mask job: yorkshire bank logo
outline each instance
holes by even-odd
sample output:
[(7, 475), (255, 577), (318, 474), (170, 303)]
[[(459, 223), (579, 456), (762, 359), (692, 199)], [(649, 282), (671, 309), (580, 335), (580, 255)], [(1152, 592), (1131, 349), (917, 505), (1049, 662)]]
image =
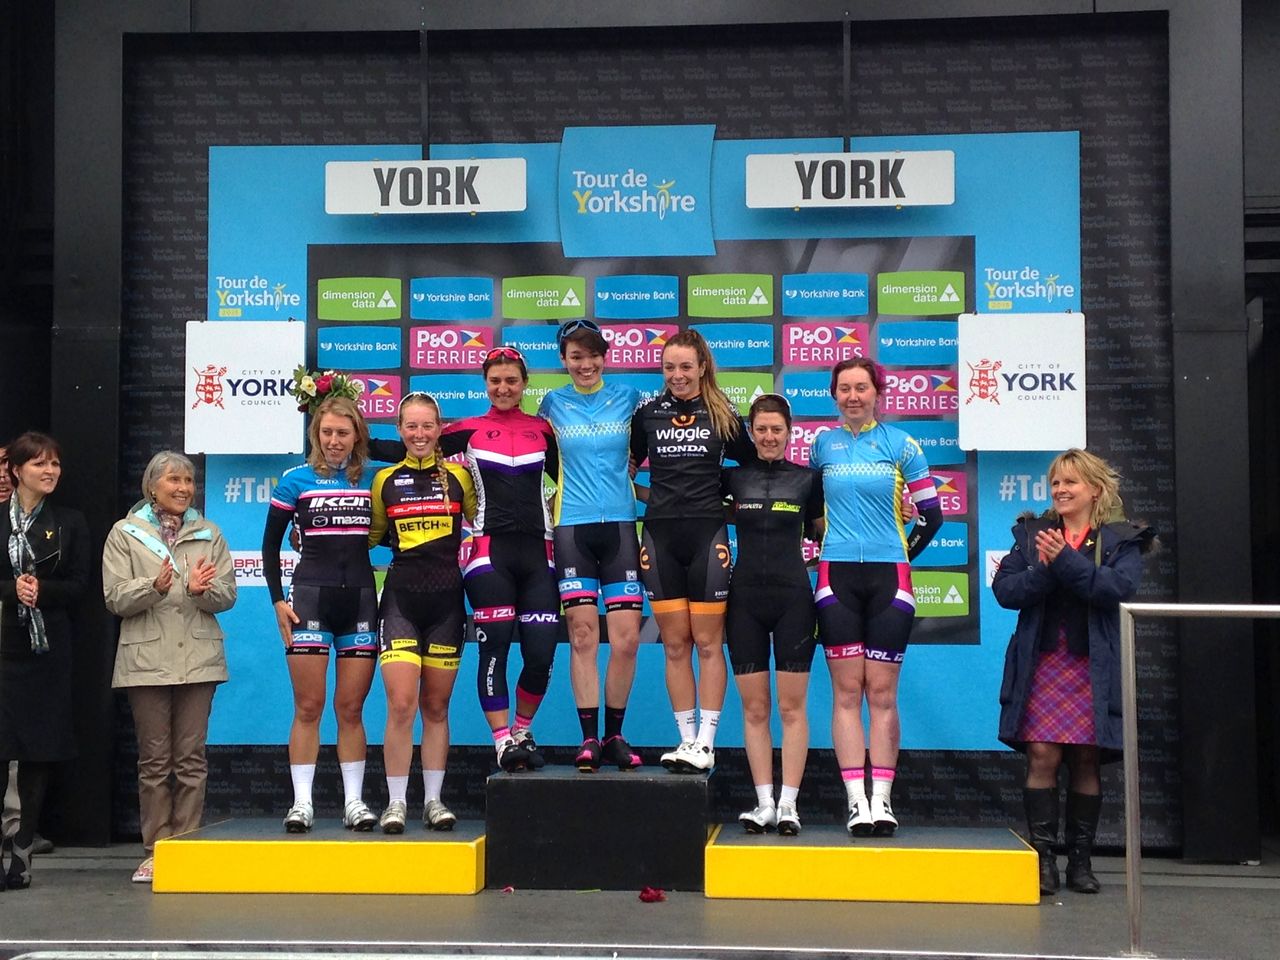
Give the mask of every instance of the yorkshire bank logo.
[(671, 324), (607, 324), (602, 326), (601, 332), (609, 346), (606, 362), (610, 367), (625, 368), (654, 368), (660, 365), (662, 350), (669, 338), (678, 332), (678, 326)]
[(880, 400), (883, 412), (897, 414), (919, 414), (928, 415), (953, 413), (959, 410), (959, 392), (957, 388), (955, 371), (950, 370), (901, 370), (886, 372), (884, 393)]
[(783, 325), (783, 363), (788, 365), (829, 367), (842, 360), (867, 356), (867, 344), (869, 340), (869, 326), (864, 323), (836, 324), (816, 322), (812, 323), (788, 323)]
[(486, 326), (434, 326), (411, 327), (410, 332), (409, 366), (416, 369), (469, 369), (477, 367), (482, 363), (485, 355), (493, 346), (493, 329)]
[(401, 378), (396, 375), (367, 373), (349, 374), (364, 383), (364, 390), (358, 402), (361, 412), (366, 418), (375, 419), (393, 417), (397, 416), (401, 395)]
[(565, 255), (571, 257), (690, 255), (715, 253), (710, 221), (710, 173), (714, 125), (630, 127), (565, 128), (562, 140), (558, 176), (560, 226)]
[(220, 275), (216, 277), (213, 288), (217, 304), (217, 317), (222, 318), (244, 318), (249, 314), (270, 312), (277, 316), (283, 311), (298, 310), (301, 306), (301, 296), (287, 291), (287, 284), (282, 282), (276, 283), (265, 277), (256, 274), (251, 277), (229, 277)]

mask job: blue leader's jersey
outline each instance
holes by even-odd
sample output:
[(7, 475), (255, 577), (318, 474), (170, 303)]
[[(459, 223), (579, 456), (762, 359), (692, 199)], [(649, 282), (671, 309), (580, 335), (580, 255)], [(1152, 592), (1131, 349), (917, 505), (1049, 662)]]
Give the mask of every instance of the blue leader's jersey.
[(628, 467), (631, 418), (641, 396), (634, 388), (603, 380), (597, 390), (585, 394), (570, 384), (545, 394), (538, 413), (552, 424), (559, 445), (560, 461), (554, 523), (558, 526), (634, 521), (636, 517), (634, 492)]
[(899, 428), (873, 421), (855, 436), (847, 425), (820, 433), (811, 445), (810, 466), (822, 473), (826, 526), (821, 555), (823, 561), (904, 563), (908, 558), (908, 544), (899, 508), (905, 486), (921, 511), (936, 509), (937, 498), (929, 467), (917, 441)]

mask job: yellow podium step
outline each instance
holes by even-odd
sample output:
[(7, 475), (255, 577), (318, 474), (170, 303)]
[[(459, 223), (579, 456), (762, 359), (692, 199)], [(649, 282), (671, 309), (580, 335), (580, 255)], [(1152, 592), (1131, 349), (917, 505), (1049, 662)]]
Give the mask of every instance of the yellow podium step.
[(991, 904), (1039, 904), (1038, 861), (1035, 852), (1012, 830), (996, 828), (901, 828), (894, 838), (851, 838), (841, 825), (806, 826), (798, 837), (781, 837), (776, 834), (749, 835), (737, 823), (723, 826), (707, 845), (705, 853), (705, 893), (707, 897), (788, 900), (873, 901)]
[(483, 822), (460, 821), (452, 832), (431, 832), (411, 820), (404, 834), (390, 837), (379, 832), (358, 833), (344, 829), (339, 820), (318, 820), (310, 834), (285, 834), (279, 818), (227, 820), (156, 844), (153, 890), (162, 893), (341, 893), (364, 894), (475, 894), (485, 886), (485, 842)]

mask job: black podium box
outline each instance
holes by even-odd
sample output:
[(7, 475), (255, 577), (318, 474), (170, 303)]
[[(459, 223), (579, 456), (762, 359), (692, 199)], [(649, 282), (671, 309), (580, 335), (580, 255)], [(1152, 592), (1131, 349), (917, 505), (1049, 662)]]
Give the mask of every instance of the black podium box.
[(707, 775), (680, 775), (655, 767), (623, 772), (613, 770), (584, 775), (571, 766), (548, 766), (536, 772), (498, 773), (488, 777), (486, 803), (486, 886), (493, 888), (640, 890), (644, 885), (673, 890), (702, 891), (710, 791)]

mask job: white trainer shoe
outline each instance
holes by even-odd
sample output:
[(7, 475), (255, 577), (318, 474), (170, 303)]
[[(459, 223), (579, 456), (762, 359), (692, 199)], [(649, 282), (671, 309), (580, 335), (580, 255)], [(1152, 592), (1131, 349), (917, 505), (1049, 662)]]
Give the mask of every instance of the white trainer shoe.
[(898, 826), (898, 820), (894, 814), (888, 797), (872, 796), (870, 814), (873, 823), (873, 835), (880, 837), (889, 837), (893, 836)]
[(778, 833), (783, 836), (797, 836), (801, 830), (801, 826), (796, 806), (794, 803), (784, 801), (779, 803), (777, 810), (776, 822)]
[(436, 831), (449, 831), (453, 829), (457, 820), (456, 816), (437, 797), (427, 801), (424, 808), (423, 822), (426, 828)]
[(348, 801), (344, 809), (343, 824), (348, 829), (361, 832), (366, 832), (372, 830), (373, 826), (378, 823), (378, 819), (361, 798)]
[(851, 801), (849, 805), (849, 816), (847, 824), (848, 831), (851, 836), (858, 837), (871, 836), (873, 828), (873, 821), (869, 806), (865, 799)]
[(760, 804), (753, 809), (740, 814), (738, 820), (744, 827), (747, 832), (753, 834), (762, 834), (774, 827), (777, 821), (777, 812), (773, 804)]
[(407, 817), (407, 807), (405, 801), (399, 800), (394, 800), (389, 802), (379, 821), (380, 828), (384, 834), (400, 834), (404, 833)]
[(693, 740), (684, 740), (676, 748), (661, 755), (660, 760), (661, 765), (667, 770), (675, 772), (679, 772), (682, 763), (681, 762), (686, 753), (695, 745)]
[(302, 801), (295, 801), (282, 821), (287, 833), (305, 833), (311, 830), (314, 820), (314, 811), (312, 802)]

